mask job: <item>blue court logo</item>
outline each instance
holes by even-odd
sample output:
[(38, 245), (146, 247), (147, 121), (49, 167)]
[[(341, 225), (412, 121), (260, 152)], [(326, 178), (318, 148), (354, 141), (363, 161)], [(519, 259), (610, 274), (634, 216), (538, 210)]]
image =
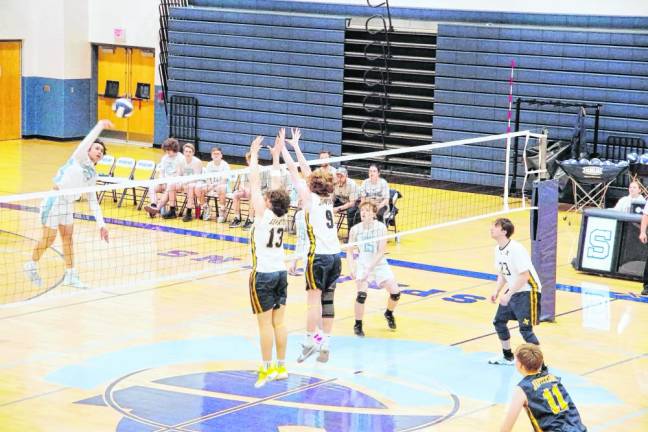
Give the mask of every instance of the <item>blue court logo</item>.
[[(107, 387), (103, 395), (76, 402), (82, 404), (110, 407), (123, 416), (116, 428), (117, 432), (181, 431), (237, 431), (276, 432), (285, 427), (299, 427), (307, 430), (333, 432), (364, 431), (412, 431), (438, 423), (453, 415), (458, 408), (458, 401), (449, 395), (441, 405), (422, 410), (396, 405), (387, 399), (371, 395), (336, 378), (324, 378), (291, 373), (287, 380), (270, 382), (260, 389), (253, 388), (257, 373), (247, 370), (221, 370), (158, 378), (151, 378), (150, 371), (142, 371), (122, 377)], [(444, 410), (449, 412), (434, 414), (435, 410)]]

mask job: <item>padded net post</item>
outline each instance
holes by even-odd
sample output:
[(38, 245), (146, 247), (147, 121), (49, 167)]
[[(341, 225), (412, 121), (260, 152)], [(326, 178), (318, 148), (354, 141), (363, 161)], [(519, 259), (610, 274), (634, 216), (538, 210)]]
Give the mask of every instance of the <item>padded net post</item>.
[(553, 180), (533, 182), (532, 204), (534, 208), (531, 212), (531, 230), (532, 250), (531, 255), (533, 264), (538, 273), (542, 287), (541, 308), (540, 320), (545, 321), (555, 321), (555, 308), (557, 245), (558, 203), (558, 180)]

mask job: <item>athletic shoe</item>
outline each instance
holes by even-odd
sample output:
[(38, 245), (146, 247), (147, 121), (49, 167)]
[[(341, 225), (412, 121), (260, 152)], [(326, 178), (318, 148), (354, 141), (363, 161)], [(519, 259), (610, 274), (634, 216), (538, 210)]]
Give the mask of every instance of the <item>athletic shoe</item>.
[(37, 267), (35, 263), (31, 261), (25, 263), (23, 267), (26, 276), (35, 286), (42, 287), (42, 280), (38, 272)]
[(165, 219), (172, 219), (177, 218), (177, 215), (174, 207), (169, 210), (169, 211), (162, 214), (162, 218)]
[(221, 223), (225, 222), (225, 218), (222, 216), (218, 216), (217, 218), (217, 222), (220, 223)]
[(206, 221), (208, 221), (210, 218), (211, 214), (211, 210), (209, 205), (206, 205), (202, 210), (202, 219)]
[(74, 270), (70, 271), (66, 271), (63, 282), (63, 285), (67, 286), (71, 286), (75, 288), (82, 289), (86, 289), (89, 287), (83, 283), (79, 278), (78, 273)]
[(242, 222), (240, 218), (238, 217), (236, 217), (229, 226), (231, 228), (237, 228), (241, 226), (242, 224)]
[(193, 220), (192, 211), (192, 209), (187, 209), (182, 219), (184, 223), (185, 222), (189, 222)]
[(363, 337), (365, 336), (364, 331), (363, 333), (362, 323), (357, 323), (355, 324), (354, 325), (354, 332), (356, 336)]
[(286, 368), (285, 365), (280, 366), (276, 365), (274, 369), (275, 376), (274, 379), (277, 380), (283, 380), (288, 378), (288, 373)]
[(394, 316), (393, 317), (393, 313), (389, 313), (387, 310), (384, 314), (385, 318), (387, 321), (388, 325), (391, 330), (396, 330), (397, 328)]
[(644, 287), (644, 288), (641, 293), (642, 296), (648, 296), (648, 287)]
[(330, 355), (330, 351), (328, 347), (328, 346), (321, 345), (320, 350), (319, 349), (319, 354), (316, 360), (319, 362), (324, 363), (328, 362)]
[(249, 230), (252, 226), (254, 222), (253, 220), (249, 220), (248, 218), (242, 228), (245, 230)]
[(311, 357), (317, 350), (317, 345), (313, 343), (309, 345), (303, 344), (302, 345), (302, 352), (298, 358), (296, 362), (300, 363), (304, 362), (307, 358)]
[(496, 357), (489, 360), (488, 361), (489, 364), (496, 365), (501, 365), (510, 366), (514, 365), (514, 361), (512, 358), (511, 360), (504, 358), (506, 357), (500, 356), (502, 357)]
[(263, 387), (266, 383), (271, 381), (275, 379), (276, 373), (274, 368), (267, 369), (262, 366), (259, 368), (257, 381), (255, 382), (254, 387), (257, 388)]
[(149, 204), (151, 205), (146, 205), (144, 206), (144, 210), (148, 212), (148, 213), (151, 218), (155, 218), (156, 216), (160, 211), (157, 207), (156, 204)]

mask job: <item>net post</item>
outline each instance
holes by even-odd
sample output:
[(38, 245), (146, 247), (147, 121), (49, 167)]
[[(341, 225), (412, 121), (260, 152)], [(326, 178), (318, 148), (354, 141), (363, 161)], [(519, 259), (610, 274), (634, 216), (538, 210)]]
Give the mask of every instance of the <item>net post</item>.
[(558, 180), (535, 181), (533, 185), (532, 202), (533, 209), (530, 215), (531, 253), (532, 262), (538, 273), (542, 288), (540, 321), (555, 321), (556, 279), (557, 252), (558, 204)]

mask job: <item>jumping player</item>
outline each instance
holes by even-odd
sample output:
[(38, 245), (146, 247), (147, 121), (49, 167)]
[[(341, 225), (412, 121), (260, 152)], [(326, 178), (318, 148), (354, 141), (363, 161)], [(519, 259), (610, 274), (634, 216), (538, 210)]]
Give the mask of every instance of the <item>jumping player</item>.
[[(261, 193), (258, 155), (263, 137), (258, 137), (252, 142), (250, 154), (250, 172), (251, 204), (255, 209), (256, 218), (250, 234), (250, 240), (253, 263), (249, 281), (250, 298), (253, 312), (257, 317), (263, 363), (259, 371), (255, 387), (260, 388), (272, 379), (286, 379), (288, 375), (285, 365), (287, 334), (284, 322), (284, 318), (287, 293), (287, 275), (283, 242), (287, 223), (286, 216), (290, 203), (289, 195), (284, 189), (276, 189), (267, 191), (264, 197)], [(272, 364), (273, 344), (276, 349), (277, 361), (276, 365)]]
[[(77, 195), (60, 195), (47, 198), (43, 200), (40, 211), (40, 219), (43, 226), (42, 237), (35, 247), (32, 254), (32, 260), (24, 264), (24, 271), (31, 282), (38, 286), (42, 286), (42, 280), (38, 272), (37, 264), (45, 251), (54, 243), (58, 230), (62, 239), (65, 264), (65, 272), (63, 284), (83, 289), (87, 288), (80, 280), (77, 271), (74, 267), (73, 233), (74, 211), (74, 203), (81, 196)], [(68, 189), (95, 186), (97, 177), (95, 166), (102, 158), (106, 152), (106, 148), (103, 142), (98, 138), (104, 128), (114, 127), (109, 120), (100, 120), (74, 151), (71, 158), (58, 171), (53, 180), (53, 189), (62, 191)], [(100, 234), (101, 239), (108, 242), (109, 236), (96, 195), (94, 192), (87, 194), (90, 208), (95, 218)]]
[[(330, 354), (330, 340), (334, 315), (334, 294), (337, 280), (341, 272), (340, 246), (333, 214), (334, 188), (333, 175), (322, 170), (311, 171), (299, 147), (300, 129), (292, 129), (292, 138), (289, 142), (295, 150), (302, 172), (307, 179), (306, 183), (300, 181), (297, 168), (285, 146), (282, 149), (282, 154), (290, 172), (292, 181), (297, 189), (303, 208), (309, 240), (309, 245), (305, 273), (308, 302), (307, 327), (306, 336), (298, 362), (302, 362), (319, 350), (318, 362), (328, 362)], [(320, 345), (314, 339), (316, 328), (321, 318), (324, 335)], [(280, 136), (285, 136), (283, 129)]]

